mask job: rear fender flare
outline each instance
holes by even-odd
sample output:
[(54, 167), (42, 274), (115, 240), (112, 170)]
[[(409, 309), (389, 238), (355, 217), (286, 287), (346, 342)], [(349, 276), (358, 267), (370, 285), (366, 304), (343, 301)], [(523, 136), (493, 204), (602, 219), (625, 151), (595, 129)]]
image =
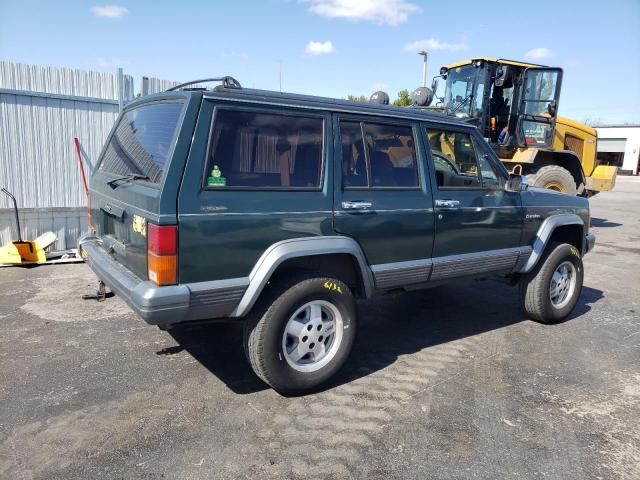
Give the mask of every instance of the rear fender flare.
[(353, 238), (341, 236), (321, 236), (317, 237), (307, 237), (280, 241), (270, 246), (257, 261), (249, 276), (250, 281), (247, 289), (235, 310), (231, 313), (231, 317), (241, 317), (246, 315), (251, 309), (259, 297), (267, 283), (280, 264), (289, 259), (299, 257), (329, 254), (348, 254), (355, 258), (363, 284), (366, 298), (372, 297), (374, 289), (373, 276), (360, 246)]

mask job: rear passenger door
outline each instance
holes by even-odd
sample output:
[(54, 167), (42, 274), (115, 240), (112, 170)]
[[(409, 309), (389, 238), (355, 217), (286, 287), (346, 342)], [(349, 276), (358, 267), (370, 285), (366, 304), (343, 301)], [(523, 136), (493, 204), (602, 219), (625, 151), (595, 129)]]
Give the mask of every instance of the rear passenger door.
[(444, 128), (440, 126), (425, 127), (424, 132), (430, 148), (434, 196), (436, 231), (433, 254), (434, 262), (432, 280), (437, 281), (448, 277), (472, 275), (495, 271), (510, 270), (515, 266), (519, 256), (522, 224), (522, 211), (519, 193), (506, 191), (507, 174), (483, 140), (467, 129)]
[(367, 117), (335, 115), (334, 120), (334, 181), (336, 185), (334, 203), (334, 227), (337, 232), (351, 236), (359, 242), (373, 271), (377, 288), (388, 288), (427, 281), (433, 244), (434, 223), (431, 192), (427, 172), (424, 167), (424, 152), (417, 123)]

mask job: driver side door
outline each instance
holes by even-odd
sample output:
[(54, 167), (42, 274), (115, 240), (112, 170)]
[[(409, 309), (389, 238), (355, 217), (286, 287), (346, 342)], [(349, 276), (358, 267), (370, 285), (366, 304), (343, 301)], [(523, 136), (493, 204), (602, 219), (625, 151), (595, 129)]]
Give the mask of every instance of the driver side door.
[(521, 240), (523, 217), (520, 194), (504, 189), (509, 176), (486, 143), (471, 130), (456, 127), (428, 126), (424, 129), (430, 148), (430, 163), (435, 212), (435, 236), (433, 252), (433, 271), (431, 280), (436, 281), (449, 278), (487, 273), (508, 273), (515, 268), (522, 253)]

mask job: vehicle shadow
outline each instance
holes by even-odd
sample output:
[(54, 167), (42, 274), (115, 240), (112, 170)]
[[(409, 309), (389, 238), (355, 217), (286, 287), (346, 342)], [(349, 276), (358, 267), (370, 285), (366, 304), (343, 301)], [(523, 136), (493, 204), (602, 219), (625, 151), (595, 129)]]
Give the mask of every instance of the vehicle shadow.
[[(353, 351), (347, 364), (322, 390), (331, 389), (382, 369), (394, 363), (400, 356), (410, 354), (437, 345), (499, 329), (526, 320), (519, 307), (517, 289), (492, 281), (467, 281), (414, 292), (382, 297), (359, 303), (359, 330)], [(245, 358), (242, 346), (242, 322), (226, 323), (176, 326), (168, 331), (179, 345), (161, 350), (156, 354), (169, 355), (185, 350), (236, 393), (244, 395), (269, 388), (255, 376)], [(574, 310), (565, 322), (579, 317), (590, 310), (592, 305), (604, 297), (602, 291), (583, 286), (582, 294)]]
[(610, 221), (607, 219), (592, 217), (591, 220), (591, 226), (594, 227), (618, 227), (623, 225), (620, 223)]

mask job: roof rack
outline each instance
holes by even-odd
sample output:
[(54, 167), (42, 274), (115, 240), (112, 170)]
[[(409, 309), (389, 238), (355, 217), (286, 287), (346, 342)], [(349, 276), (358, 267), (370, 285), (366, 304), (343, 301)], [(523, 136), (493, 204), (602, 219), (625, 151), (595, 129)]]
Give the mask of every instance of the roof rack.
[(187, 86), (201, 83), (214, 82), (222, 82), (222, 86), (225, 88), (238, 89), (242, 88), (239, 82), (234, 78), (230, 76), (225, 76), (221, 77), (196, 80), (180, 84), (170, 88), (166, 92), (173, 91), (182, 89)]

